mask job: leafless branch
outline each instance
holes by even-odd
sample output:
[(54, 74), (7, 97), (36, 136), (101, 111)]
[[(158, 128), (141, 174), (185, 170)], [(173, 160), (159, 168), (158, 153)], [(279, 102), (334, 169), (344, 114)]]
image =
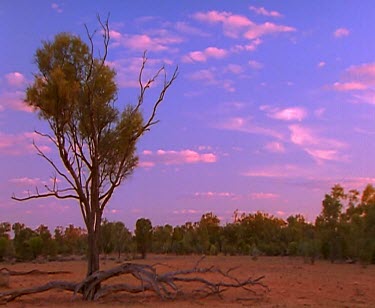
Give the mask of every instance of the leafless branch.
[[(98, 271), (92, 274), (79, 283), (60, 281), (51, 282), (41, 286), (30, 288), (0, 292), (0, 301), (7, 302), (11, 301), (21, 296), (31, 294), (43, 292), (52, 289), (61, 289), (73, 292), (74, 296), (81, 293), (84, 299), (90, 299), (88, 297), (97, 286), (114, 277), (122, 275), (130, 275), (137, 279), (137, 283), (106, 284), (101, 287), (92, 299), (96, 300), (115, 292), (142, 293), (149, 291), (153, 292), (163, 299), (172, 299), (179, 295), (185, 295), (183, 285), (193, 283), (194, 287), (192, 295), (197, 294), (202, 297), (213, 295), (221, 297), (226, 290), (240, 288), (253, 294), (257, 294), (256, 290), (264, 292), (269, 290), (267, 286), (262, 283), (264, 276), (259, 277), (255, 279), (249, 278), (241, 280), (215, 267), (197, 267), (203, 259), (199, 259), (195, 267), (189, 269), (172, 271), (162, 274), (158, 274), (155, 266), (145, 264), (125, 263), (111, 269), (103, 271)], [(210, 279), (203, 277), (207, 274), (209, 274)]]

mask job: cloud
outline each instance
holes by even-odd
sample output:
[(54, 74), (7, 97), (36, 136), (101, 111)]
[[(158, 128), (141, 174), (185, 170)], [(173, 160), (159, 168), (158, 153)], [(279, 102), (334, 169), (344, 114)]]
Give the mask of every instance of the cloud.
[(28, 186), (37, 186), (41, 184), (44, 184), (47, 183), (40, 180), (42, 179), (38, 178), (34, 178), (23, 177), (19, 178), (13, 178), (8, 181), (11, 183), (13, 183)]
[(337, 91), (360, 91), (364, 90), (368, 88), (365, 84), (358, 82), (352, 81), (354, 82), (343, 82), (345, 83), (335, 82), (332, 87), (332, 88)]
[(294, 32), (297, 30), (294, 28), (289, 26), (279, 25), (269, 22), (265, 22), (267, 23), (252, 26), (244, 35), (245, 38), (250, 39), (255, 39), (266, 35), (273, 34), (289, 32)]
[(33, 108), (27, 105), (24, 101), (24, 95), (25, 95), (23, 91), (6, 91), (0, 93), (0, 111), (6, 109), (19, 111), (28, 112), (33, 112)]
[(241, 74), (244, 70), (243, 66), (235, 64), (228, 64), (225, 68), (224, 70), (227, 72), (229, 72), (236, 75)]
[(231, 50), (234, 52), (249, 51), (254, 51), (256, 50), (258, 46), (262, 44), (262, 40), (258, 38), (256, 39), (251, 41), (250, 43), (246, 44), (238, 44), (234, 46)]
[(0, 154), (5, 155), (17, 156), (22, 155), (35, 154), (36, 150), (33, 145), (33, 139), (37, 143), (38, 147), (45, 153), (47, 153), (51, 151), (48, 140), (35, 133), (31, 132), (27, 132), (18, 134), (9, 134), (0, 132)]
[(312, 149), (306, 148), (305, 151), (315, 159), (320, 162), (320, 161), (327, 160), (340, 160), (340, 158), (338, 156), (340, 155), (337, 150), (326, 150)]
[(375, 63), (364, 63), (364, 64), (352, 66), (346, 69), (343, 78), (344, 82), (335, 82), (332, 86), (328, 86), (328, 88), (340, 92), (350, 92), (352, 97), (351, 101), (356, 103), (360, 103), (375, 104), (375, 92), (374, 88), (375, 84)]
[(200, 28), (194, 27), (185, 22), (177, 22), (174, 26), (175, 29), (180, 32), (183, 33), (191, 35), (195, 35), (203, 37), (206, 37), (210, 35), (208, 34), (201, 29), (203, 28)]
[(228, 199), (232, 199), (236, 198), (236, 195), (234, 193), (228, 192), (214, 192), (208, 191), (210, 192), (198, 192), (194, 193), (193, 197), (195, 198), (202, 199), (213, 199), (211, 198), (219, 199), (223, 199), (221, 198)]
[(293, 32), (297, 30), (292, 27), (282, 25), (278, 25), (270, 22), (268, 22), (261, 24), (257, 24), (252, 21), (245, 16), (241, 15), (234, 14), (230, 12), (222, 11), (223, 12), (215, 11), (209, 11), (207, 12), (199, 12), (193, 15), (193, 18), (202, 22), (214, 24), (218, 23), (222, 24), (223, 28), (223, 33), (227, 36), (233, 38), (237, 38), (241, 36), (250, 40), (255, 40), (253, 39), (259, 38), (265, 35), (287, 32)]
[(296, 145), (301, 146), (303, 150), (307, 153), (319, 163), (321, 163), (324, 161), (347, 161), (348, 157), (340, 153), (340, 150), (348, 146), (344, 143), (336, 140), (318, 136), (315, 132), (307, 128), (300, 125), (290, 125), (289, 127), (291, 134), (290, 138), (291, 142)]
[(22, 87), (25, 85), (26, 79), (23, 74), (22, 74), (18, 72), (13, 72), (5, 75), (5, 78), (9, 86), (14, 87), (18, 87), (16, 88)]
[(189, 77), (188, 78), (192, 80), (199, 81), (207, 85), (216, 86), (220, 87), (229, 92), (235, 92), (236, 89), (235, 89), (233, 81), (225, 79), (221, 79), (217, 70), (213, 68), (210, 69), (204, 69), (196, 71), (187, 76)]
[(283, 135), (277, 131), (267, 128), (262, 127), (255, 124), (249, 119), (248, 119), (241, 117), (234, 117), (227, 120), (216, 125), (217, 128), (220, 129), (236, 131), (247, 133), (269, 136), (279, 139), (283, 139)]
[(158, 150), (154, 152), (147, 150), (142, 153), (141, 161), (140, 166), (147, 168), (150, 168), (158, 164), (171, 165), (191, 164), (202, 163), (213, 163), (217, 162), (218, 158), (216, 154), (212, 153), (200, 153), (193, 150), (185, 149), (187, 150), (175, 151), (171, 150), (167, 151), (163, 150)]
[(112, 39), (112, 46), (114, 47), (121, 46), (138, 51), (143, 51), (145, 50), (157, 52), (162, 51), (176, 51), (171, 47), (184, 41), (182, 38), (176, 35), (172, 34), (165, 30), (162, 29), (158, 31), (154, 30), (152, 35), (150, 34), (123, 34), (117, 31), (111, 30), (110, 35)]
[(254, 177), (276, 178), (292, 177), (305, 175), (306, 172), (299, 167), (295, 165), (285, 164), (286, 165), (281, 165), (269, 166), (262, 168), (256, 168), (242, 173), (243, 176)]
[(334, 37), (336, 38), (340, 38), (348, 36), (350, 33), (350, 31), (348, 29), (344, 28), (340, 28), (336, 29), (333, 33)]
[(173, 214), (178, 215), (190, 215), (188, 214), (192, 215), (193, 213), (193, 215), (202, 213), (203, 212), (193, 209), (182, 209), (180, 210), (175, 210), (174, 209)]
[(326, 66), (326, 62), (322, 61), (320, 61), (317, 65), (318, 68), (322, 68)]
[(260, 107), (260, 110), (262, 110), (266, 112), (268, 117), (275, 119), (286, 121), (302, 121), (307, 115), (307, 113), (305, 109), (301, 107), (293, 107), (282, 109), (277, 108), (265, 105)]
[(263, 7), (260, 7), (250, 6), (249, 9), (259, 15), (261, 15), (269, 17), (283, 17), (281, 16), (283, 15), (276, 11), (271, 11), (267, 10)]
[(183, 62), (205, 62), (210, 58), (220, 59), (226, 57), (228, 53), (226, 50), (214, 47), (209, 47), (202, 51), (197, 51), (191, 52), (187, 55), (182, 58)]
[(52, 9), (59, 13), (62, 13), (63, 11), (63, 9), (56, 3), (52, 3), (51, 6)]
[(249, 60), (248, 63), (251, 68), (258, 70), (263, 68), (263, 64), (257, 61), (253, 60)]
[(277, 153), (283, 153), (285, 152), (285, 148), (283, 144), (279, 142), (270, 142), (266, 144), (265, 149), (270, 152)]
[[(105, 63), (116, 70), (116, 80), (119, 86), (123, 88), (139, 88), (139, 83), (138, 79), (143, 60), (142, 57), (129, 57), (125, 58), (120, 58), (113, 61), (109, 61)], [(143, 72), (143, 81), (147, 80), (153, 76), (154, 76), (157, 71), (163, 66), (172, 64), (169, 59), (159, 58), (161, 59), (149, 58), (148, 57), (146, 65)], [(171, 70), (166, 66), (167, 73), (169, 73), (172, 69)]]
[(237, 194), (230, 192), (213, 192), (209, 191), (207, 192), (198, 192), (194, 193), (192, 197), (195, 199), (221, 199), (242, 200), (257, 200), (276, 199), (280, 196), (279, 195), (272, 193), (257, 192), (248, 194)]
[(254, 23), (244, 16), (240, 15), (235, 15), (229, 12), (208, 11), (210, 12), (199, 12), (193, 15), (193, 18), (202, 22), (209, 23), (222, 23), (225, 36), (234, 37), (232, 38), (238, 37), (240, 30), (250, 26)]
[(270, 193), (259, 192), (257, 193), (252, 193), (251, 196), (252, 199), (259, 200), (271, 199), (275, 199), (279, 198), (279, 196), (278, 194)]

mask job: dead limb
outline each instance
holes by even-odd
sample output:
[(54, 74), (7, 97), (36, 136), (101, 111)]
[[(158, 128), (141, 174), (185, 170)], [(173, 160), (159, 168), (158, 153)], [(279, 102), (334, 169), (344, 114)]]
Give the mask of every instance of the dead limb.
[(9, 274), (11, 276), (30, 275), (50, 275), (67, 274), (71, 274), (71, 272), (69, 271), (42, 271), (34, 269), (35, 270), (27, 271), (16, 271), (10, 270), (7, 268), (2, 268), (1, 267), (0, 272), (5, 272)]
[[(224, 272), (219, 268), (213, 266), (209, 267), (200, 267), (202, 257), (193, 268), (181, 270), (171, 271), (159, 274), (155, 265), (150, 265), (130, 263), (125, 263), (111, 269), (103, 271), (98, 271), (87, 277), (82, 282), (53, 281), (40, 286), (8, 291), (4, 292), (0, 292), (0, 302), (9, 302), (21, 296), (31, 294), (39, 293), (54, 289), (60, 289), (73, 292), (74, 296), (78, 294), (82, 294), (84, 300), (91, 300), (93, 290), (97, 290), (93, 299), (96, 300), (117, 292), (134, 293), (143, 293), (147, 291), (153, 292), (162, 299), (172, 299), (180, 295), (188, 295), (184, 290), (184, 285), (194, 284), (195, 288), (189, 291), (194, 296), (206, 297), (212, 295), (222, 297), (223, 292), (229, 289), (240, 288), (247, 292), (254, 294), (258, 294), (259, 290), (264, 291), (269, 291), (268, 287), (262, 283), (263, 276), (253, 279), (249, 277), (245, 279), (238, 279), (234, 273), (236, 268), (232, 268)], [(129, 275), (135, 278), (135, 283), (126, 282), (115, 284), (102, 284), (110, 279), (122, 275)], [(206, 278), (207, 274), (214, 275), (215, 278)], [(29, 274), (38, 273), (30, 270)], [(27, 272), (17, 272), (24, 274)]]

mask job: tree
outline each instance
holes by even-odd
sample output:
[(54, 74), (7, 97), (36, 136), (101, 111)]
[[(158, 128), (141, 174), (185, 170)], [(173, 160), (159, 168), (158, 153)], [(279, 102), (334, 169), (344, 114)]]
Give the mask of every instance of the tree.
[(316, 219), (316, 227), (321, 241), (321, 245), (322, 253), (325, 258), (330, 258), (331, 262), (334, 262), (336, 258), (341, 258), (343, 254), (343, 242), (342, 232), (340, 232), (342, 212), (343, 207), (342, 200), (345, 200), (347, 196), (344, 192), (344, 189), (339, 185), (337, 184), (332, 187), (330, 194), (326, 194), (324, 199), (322, 203), (322, 210), (320, 215)]
[(101, 251), (107, 254), (114, 252), (118, 253), (118, 258), (122, 257), (121, 256), (121, 252), (124, 252), (126, 247), (130, 245), (131, 239), (131, 234), (129, 230), (125, 227), (124, 223), (119, 221), (115, 222), (110, 222), (105, 218), (102, 223), (101, 242)]
[[(161, 67), (152, 77), (144, 82), (144, 71), (147, 59), (144, 53), (138, 79), (140, 90), (136, 103), (125, 107), (122, 111), (116, 106), (118, 88), (115, 82), (115, 72), (106, 62), (110, 37), (108, 18), (105, 23), (98, 18), (103, 36), (103, 50), (95, 57), (93, 40), (95, 32), (91, 34), (87, 29), (88, 44), (76, 35), (64, 33), (56, 35), (53, 41), (44, 41), (41, 48), (37, 49), (35, 59), (39, 71), (35, 76), (34, 83), (26, 90), (26, 101), (49, 125), (51, 133), (36, 132), (47, 139), (55, 146), (59, 156), (59, 163), (45, 153), (41, 148), (34, 144), (38, 154), (47, 161), (54, 171), (53, 184), (46, 187), (45, 191), (36, 190), (35, 194), (24, 197), (12, 197), (20, 201), (50, 197), (75, 200), (79, 205), (88, 234), (88, 253), (87, 276), (99, 270), (99, 251), (100, 229), (103, 212), (115, 190), (133, 171), (137, 164), (136, 145), (138, 140), (157, 123), (156, 117), (157, 111), (164, 98), (167, 91), (177, 77), (178, 69), (176, 68), (170, 79), (167, 78), (165, 68)], [(162, 77), (161, 89), (156, 96), (149, 116), (144, 118), (141, 110), (144, 106), (145, 96), (151, 86), (154, 86), (159, 77)], [(92, 299), (97, 289), (87, 294), (87, 299)], [(66, 186), (60, 185), (61, 180)]]
[(139, 253), (141, 253), (143, 259), (145, 259), (147, 252), (150, 250), (152, 242), (152, 224), (150, 220), (145, 218), (141, 218), (136, 221), (135, 237), (137, 245), (137, 249)]
[(12, 229), (14, 232), (14, 238), (13, 240), (15, 252), (17, 258), (23, 260), (29, 260), (33, 258), (34, 256), (33, 252), (29, 244), (29, 240), (37, 234), (31, 229), (27, 227), (24, 224), (16, 222), (18, 223), (13, 224)]
[(158, 226), (153, 229), (153, 233), (152, 248), (153, 252), (158, 253), (167, 253), (171, 251), (172, 245), (172, 240), (173, 228), (171, 225), (167, 224), (163, 226)]

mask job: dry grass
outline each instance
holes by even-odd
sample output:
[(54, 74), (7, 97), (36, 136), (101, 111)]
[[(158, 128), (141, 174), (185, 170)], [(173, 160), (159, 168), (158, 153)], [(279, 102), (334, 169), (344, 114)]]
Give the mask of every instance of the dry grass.
[[(269, 307), (299, 307), (304, 306), (317, 307), (375, 307), (375, 265), (364, 268), (357, 264), (333, 264), (323, 261), (317, 261), (315, 265), (304, 264), (302, 259), (283, 257), (260, 257), (256, 261), (249, 257), (230, 257), (219, 256), (215, 257), (207, 257), (202, 265), (206, 266), (214, 265), (226, 270), (234, 266), (241, 266), (237, 272), (240, 279), (249, 276), (255, 278), (262, 275), (266, 276), (263, 282), (269, 286), (271, 292), (260, 292), (256, 296), (240, 290), (232, 290), (225, 293), (223, 301), (216, 297), (211, 297), (201, 300), (188, 297), (165, 302), (153, 295), (148, 293), (140, 295), (115, 294), (95, 303), (84, 303), (78, 298), (72, 299), (72, 294), (62, 291), (51, 291), (41, 294), (22, 297), (7, 305), (11, 307), (67, 307), (121, 307), (125, 306), (136, 307), (205, 307), (242, 307), (246, 306)], [(12, 270), (24, 271), (35, 269), (46, 271), (63, 270), (73, 272), (69, 274), (54, 275), (49, 277), (36, 275), (22, 276), (15, 276), (10, 278), (10, 288), (21, 288), (44, 283), (51, 280), (61, 280), (80, 281), (85, 275), (86, 265), (84, 261), (70, 261), (68, 262), (54, 262), (43, 264), (33, 264), (23, 263), (5, 266)], [(157, 256), (150, 256), (145, 262), (149, 264), (161, 263), (158, 267), (161, 271), (168, 271), (179, 268), (188, 268), (193, 267), (199, 256)], [(103, 269), (118, 265), (113, 261), (105, 261), (102, 265)], [(5, 287), (0, 287), (1, 291)]]

